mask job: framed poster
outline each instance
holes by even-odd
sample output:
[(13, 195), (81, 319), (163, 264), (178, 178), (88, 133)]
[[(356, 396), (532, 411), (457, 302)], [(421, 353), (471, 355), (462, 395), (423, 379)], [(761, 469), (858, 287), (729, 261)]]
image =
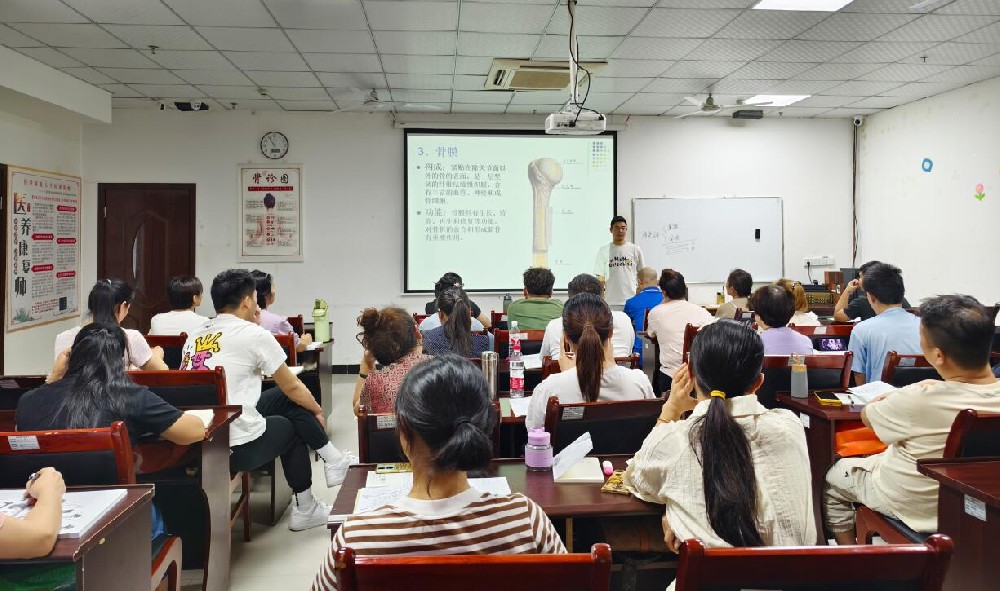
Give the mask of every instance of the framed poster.
[(6, 201), (9, 205), (6, 225), (7, 255), (5, 329), (9, 332), (30, 328), (76, 316), (80, 314), (81, 182), (79, 177), (12, 166), (6, 168)]
[(239, 173), (240, 179), (240, 246), (239, 261), (244, 262), (301, 262), (303, 258), (301, 195), (301, 165), (249, 165), (240, 165)]

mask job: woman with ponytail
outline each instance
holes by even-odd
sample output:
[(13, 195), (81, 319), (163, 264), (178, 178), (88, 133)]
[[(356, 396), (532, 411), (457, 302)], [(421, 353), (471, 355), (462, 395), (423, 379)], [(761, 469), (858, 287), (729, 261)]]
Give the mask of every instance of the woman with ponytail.
[(563, 329), (562, 346), (564, 353), (559, 360), (561, 371), (548, 377), (537, 386), (532, 395), (525, 421), (528, 430), (543, 426), (546, 405), (550, 396), (557, 396), (562, 404), (603, 401), (618, 401), (654, 398), (655, 394), (647, 377), (641, 370), (625, 368), (616, 364), (612, 344), (613, 323), (611, 310), (600, 296), (585, 292), (573, 296), (564, 304), (562, 316)]
[[(808, 455), (803, 425), (790, 410), (763, 408), (754, 395), (762, 383), (763, 345), (754, 330), (739, 322), (723, 320), (703, 328), (693, 341), (689, 364), (679, 367), (657, 424), (625, 471), (625, 484), (638, 498), (667, 506), (662, 522), (666, 545), (676, 552), (684, 540), (696, 537), (709, 547), (791, 545), (813, 545), (816, 539)], [(688, 411), (692, 414), (686, 419), (680, 418)]]
[[(134, 297), (134, 289), (121, 279), (109, 278), (99, 280), (92, 289), (88, 297), (88, 309), (93, 323), (118, 326), (128, 316), (131, 303)], [(165, 370), (169, 369), (163, 360), (163, 351), (161, 347), (150, 348), (143, 335), (136, 329), (121, 329), (127, 342), (123, 359), (127, 360), (129, 366), (144, 370)], [(65, 362), (59, 358), (64, 357), (82, 327), (77, 327), (61, 332), (56, 336), (54, 351), (57, 367)]]
[(472, 334), (470, 302), (466, 293), (456, 286), (443, 291), (437, 299), (438, 304), (437, 311), (441, 325), (431, 330), (423, 331), (423, 351), (431, 356), (451, 352), (463, 357), (479, 357), (481, 353), (492, 349), (488, 334)]
[(359, 555), (493, 554), (546, 554), (565, 553), (566, 549), (548, 518), (534, 502), (521, 494), (495, 495), (478, 491), (469, 484), (467, 471), (486, 469), (492, 456), (492, 433), (498, 417), (491, 402), (488, 385), (481, 371), (470, 362), (455, 355), (445, 354), (415, 366), (405, 377), (395, 400), (398, 436), (403, 451), (412, 466), (412, 487), (407, 495), (388, 505), (349, 517), (338, 530), (312, 587), (313, 591), (331, 591), (337, 589), (334, 560), (336, 551), (349, 546)]

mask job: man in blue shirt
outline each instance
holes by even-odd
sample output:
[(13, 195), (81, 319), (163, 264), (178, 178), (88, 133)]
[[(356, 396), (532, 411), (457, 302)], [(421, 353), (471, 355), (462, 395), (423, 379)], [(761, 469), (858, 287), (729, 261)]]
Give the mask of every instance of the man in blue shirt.
[[(645, 267), (638, 271), (637, 280), (638, 284), (637, 294), (626, 301), (624, 311), (631, 319), (633, 327), (636, 333), (645, 330), (645, 315), (648, 310), (662, 303), (663, 295), (657, 283), (658, 278), (656, 269)], [(640, 337), (636, 336), (633, 351), (639, 354), (641, 363), (642, 345)]]
[(857, 385), (880, 380), (885, 359), (888, 352), (893, 351), (900, 354), (921, 354), (919, 330), (919, 318), (903, 309), (904, 282), (899, 268), (885, 263), (878, 263), (867, 269), (862, 281), (866, 296), (877, 316), (861, 322), (855, 327), (850, 336), (849, 349), (854, 355), (852, 370)]

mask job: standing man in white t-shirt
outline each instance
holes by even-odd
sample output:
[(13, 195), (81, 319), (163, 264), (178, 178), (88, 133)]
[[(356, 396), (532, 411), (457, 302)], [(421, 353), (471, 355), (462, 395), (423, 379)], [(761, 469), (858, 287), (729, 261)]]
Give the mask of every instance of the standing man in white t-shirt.
[(626, 240), (628, 227), (626, 219), (622, 216), (616, 216), (611, 220), (610, 229), (613, 239), (611, 243), (602, 247), (597, 254), (595, 265), (595, 274), (605, 289), (605, 299), (613, 310), (623, 310), (626, 300), (635, 295), (638, 270), (644, 266), (643, 254), (638, 246)]

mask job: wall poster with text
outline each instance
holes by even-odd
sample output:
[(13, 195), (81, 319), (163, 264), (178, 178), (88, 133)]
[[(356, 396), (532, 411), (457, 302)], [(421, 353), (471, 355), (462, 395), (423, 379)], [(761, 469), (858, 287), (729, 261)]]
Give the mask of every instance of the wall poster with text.
[(301, 199), (301, 165), (251, 165), (240, 165), (240, 246), (239, 261), (244, 262), (301, 262), (303, 258)]
[(12, 166), (6, 168), (6, 201), (8, 208), (6, 235), (7, 255), (5, 329), (9, 332), (30, 328), (76, 316), (80, 314), (81, 206), (81, 181), (79, 177)]

